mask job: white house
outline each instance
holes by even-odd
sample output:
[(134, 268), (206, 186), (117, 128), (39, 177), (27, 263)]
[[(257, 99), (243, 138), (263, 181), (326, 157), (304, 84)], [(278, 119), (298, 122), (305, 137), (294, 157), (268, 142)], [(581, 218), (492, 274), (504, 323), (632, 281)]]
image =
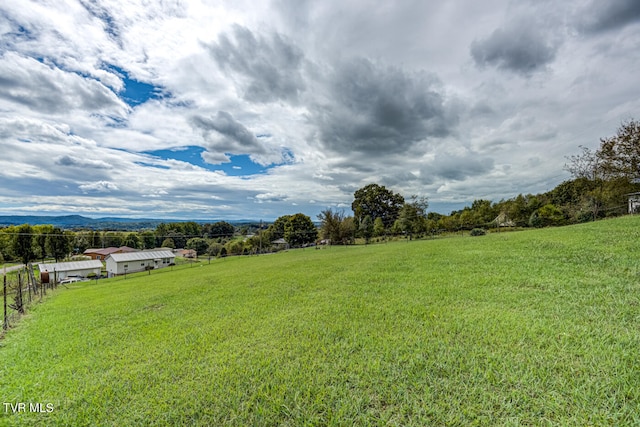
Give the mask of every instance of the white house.
[(109, 277), (123, 274), (144, 271), (148, 269), (154, 269), (166, 267), (174, 263), (176, 257), (171, 250), (159, 250), (157, 251), (147, 251), (124, 253), (114, 253), (107, 256), (106, 261), (106, 267)]
[(85, 278), (92, 274), (100, 276), (103, 265), (101, 261), (95, 260), (90, 260), (86, 261), (81, 261), (37, 264), (40, 272), (41, 282), (46, 283), (54, 282), (54, 277), (59, 282), (70, 277), (76, 277)]

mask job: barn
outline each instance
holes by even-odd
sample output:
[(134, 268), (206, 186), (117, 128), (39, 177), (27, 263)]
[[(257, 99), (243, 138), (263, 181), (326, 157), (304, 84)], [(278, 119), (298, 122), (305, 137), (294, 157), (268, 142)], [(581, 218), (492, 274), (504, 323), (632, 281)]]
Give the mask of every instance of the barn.
[(49, 283), (54, 281), (54, 277), (59, 282), (71, 277), (86, 278), (93, 274), (100, 277), (103, 264), (97, 260), (90, 260), (88, 261), (81, 261), (38, 264), (42, 283)]
[(158, 251), (147, 251), (124, 253), (116, 253), (108, 255), (106, 259), (106, 267), (109, 277), (113, 276), (136, 272), (144, 271), (148, 269), (153, 269), (162, 268), (174, 264), (175, 260), (175, 256), (171, 250), (160, 250)]

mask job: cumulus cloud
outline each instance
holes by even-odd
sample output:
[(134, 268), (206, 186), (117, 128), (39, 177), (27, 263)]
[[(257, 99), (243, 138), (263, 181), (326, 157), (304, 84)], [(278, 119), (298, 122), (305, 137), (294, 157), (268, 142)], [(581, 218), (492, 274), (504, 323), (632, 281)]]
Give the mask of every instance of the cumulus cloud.
[(459, 153), (438, 153), (433, 160), (421, 170), (421, 177), (427, 182), (432, 182), (434, 177), (452, 181), (460, 181), (467, 178), (485, 174), (492, 170), (494, 163), (493, 159), (482, 154), (469, 151)]
[(112, 169), (113, 167), (109, 164), (101, 160), (83, 159), (75, 156), (69, 155), (58, 156), (54, 161), (54, 163), (59, 166), (72, 167), (92, 168), (99, 169)]
[(505, 27), (494, 30), (492, 34), (484, 39), (476, 40), (471, 44), (471, 55), (477, 65), (482, 66), (492, 66), (519, 74), (526, 75), (543, 70), (554, 61), (560, 44), (557, 38), (544, 26), (535, 20), (529, 19), (518, 19), (508, 23)]
[(362, 153), (375, 157), (384, 156), (393, 153), (403, 153), (416, 142), (424, 139), (443, 137), (449, 134), (456, 125), (457, 117), (447, 108), (439, 81), (433, 76), (426, 73), (410, 73), (391, 66), (382, 66), (364, 58), (360, 58), (339, 63), (326, 80), (326, 102), (319, 101), (313, 108), (311, 115), (313, 122), (318, 128), (321, 141), (326, 148), (338, 153)]
[(595, 33), (618, 29), (634, 23), (640, 23), (640, 3), (636, 0), (610, 0), (605, 2), (601, 1), (591, 1), (578, 19), (578, 27), (586, 32)]
[(280, 202), (284, 201), (288, 199), (287, 195), (279, 193), (260, 193), (262, 194), (257, 194), (255, 197), (255, 201), (258, 203), (269, 203)]
[(62, 123), (50, 123), (41, 121), (36, 119), (21, 117), (0, 117), (0, 138), (5, 139), (17, 139), (25, 141), (38, 140), (49, 142), (55, 142), (66, 141), (70, 136), (70, 127)]
[(256, 102), (270, 102), (280, 100), (295, 101), (305, 87), (301, 72), (304, 56), (301, 50), (277, 33), (273, 33), (270, 37), (256, 36), (251, 30), (235, 24), (230, 35), (224, 34), (220, 35), (217, 43), (213, 43), (208, 46), (211, 54), (222, 68), (233, 74), (242, 75), (242, 81), (238, 82), (240, 91), (246, 100)]
[(113, 191), (117, 191), (119, 188), (115, 183), (107, 181), (100, 181), (96, 182), (93, 182), (82, 184), (77, 187), (85, 193), (95, 192), (100, 193), (109, 193)]
[(101, 22), (105, 32), (111, 38), (118, 43), (121, 44), (121, 39), (120, 41), (122, 31), (116, 17), (105, 7), (94, 1), (79, 0), (81, 6), (92, 16)]
[(416, 181), (420, 178), (412, 172), (401, 171), (390, 175), (382, 175), (380, 179), (380, 184), (387, 186), (392, 186), (405, 185), (411, 182)]
[(202, 130), (205, 137), (210, 143), (208, 150), (202, 154), (203, 158), (208, 162), (213, 164), (229, 162), (230, 160), (227, 154), (247, 154), (254, 155), (266, 154), (267, 152), (256, 136), (242, 124), (233, 118), (230, 113), (223, 111), (219, 111), (216, 115), (208, 118), (197, 115), (194, 115), (191, 120), (192, 124), (197, 128)]
[(30, 109), (52, 114), (59, 114), (66, 113), (70, 110), (82, 110), (92, 112), (103, 112), (123, 116), (127, 108), (123, 102), (109, 89), (101, 83), (92, 79), (87, 79), (77, 74), (64, 71), (51, 64), (46, 64), (37, 60), (9, 52), (0, 57), (0, 98), (22, 105)]

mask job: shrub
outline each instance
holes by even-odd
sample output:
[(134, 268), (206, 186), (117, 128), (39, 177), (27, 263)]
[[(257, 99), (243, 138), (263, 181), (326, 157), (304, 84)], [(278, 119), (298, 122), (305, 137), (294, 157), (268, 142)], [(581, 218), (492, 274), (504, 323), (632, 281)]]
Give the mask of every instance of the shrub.
[(547, 204), (532, 213), (529, 222), (531, 227), (538, 227), (536, 228), (551, 226), (557, 226), (564, 225), (565, 221), (564, 215), (559, 208), (552, 204)]
[(223, 248), (223, 245), (217, 242), (214, 242), (210, 244), (208, 248), (207, 253), (212, 256), (218, 256)]
[(470, 235), (473, 236), (481, 236), (486, 235), (486, 231), (483, 229), (477, 228), (475, 228), (470, 231)]

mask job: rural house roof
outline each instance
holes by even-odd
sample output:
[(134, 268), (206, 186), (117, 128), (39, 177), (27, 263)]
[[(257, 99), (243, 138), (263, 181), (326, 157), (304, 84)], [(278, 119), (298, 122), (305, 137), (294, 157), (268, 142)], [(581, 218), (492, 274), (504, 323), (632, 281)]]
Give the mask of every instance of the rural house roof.
[(175, 255), (183, 257), (193, 257), (197, 256), (197, 254), (196, 250), (190, 249), (177, 249), (172, 251)]
[(105, 256), (117, 252), (134, 252), (138, 250), (125, 246), (120, 246), (122, 247), (94, 248), (85, 250), (82, 254), (89, 254), (93, 253)]
[(116, 262), (137, 261), (151, 260), (166, 258), (176, 258), (172, 251), (166, 250), (162, 250), (158, 251), (145, 251), (125, 253), (114, 253), (107, 256)]
[(41, 273), (44, 272), (52, 272), (73, 271), (80, 270), (95, 269), (102, 268), (102, 262), (98, 260), (89, 260), (87, 261), (76, 261), (70, 262), (50, 263), (38, 264), (38, 267)]

